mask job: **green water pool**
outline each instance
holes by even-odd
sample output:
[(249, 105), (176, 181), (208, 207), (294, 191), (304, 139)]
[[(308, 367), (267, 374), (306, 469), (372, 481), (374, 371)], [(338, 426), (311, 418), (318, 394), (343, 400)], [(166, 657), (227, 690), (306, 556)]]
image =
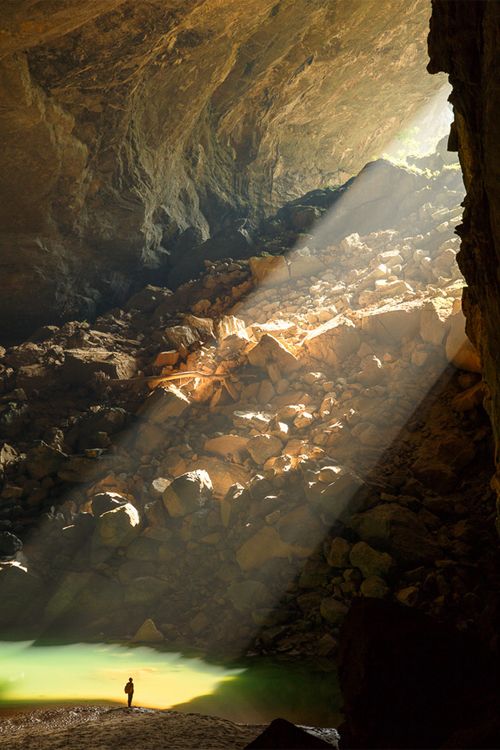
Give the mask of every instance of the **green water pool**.
[(167, 708), (211, 714), (246, 723), (265, 722), (279, 715), (297, 722), (328, 726), (338, 724), (340, 700), (335, 670), (329, 666), (319, 666), (310, 662), (294, 662), (258, 659), (242, 664), (216, 664), (199, 658), (146, 647), (129, 647), (117, 644), (36, 645), (31, 642), (0, 642), (0, 709), (10, 709), (16, 706), (87, 702), (126, 703), (123, 687), (131, 675), (136, 685), (134, 704), (154, 708)]

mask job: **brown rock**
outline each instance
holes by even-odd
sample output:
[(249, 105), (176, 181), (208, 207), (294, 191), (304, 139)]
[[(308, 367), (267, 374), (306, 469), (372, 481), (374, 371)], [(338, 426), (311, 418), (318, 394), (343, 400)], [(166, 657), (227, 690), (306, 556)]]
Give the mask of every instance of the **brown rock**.
[(251, 365), (264, 369), (273, 364), (277, 366), (283, 374), (294, 370), (299, 366), (299, 362), (293, 353), (281, 342), (273, 336), (269, 334), (264, 334), (258, 343), (250, 349), (247, 353), (248, 360)]
[(95, 373), (101, 372), (113, 379), (126, 379), (134, 377), (137, 367), (135, 359), (125, 353), (100, 349), (67, 349), (65, 353), (65, 358), (62, 372), (66, 382), (76, 385), (88, 385)]
[(242, 466), (217, 458), (207, 456), (196, 460), (192, 462), (192, 470), (198, 469), (205, 470), (209, 473), (213, 486), (214, 495), (219, 498), (223, 498), (229, 490), (231, 486), (238, 483), (245, 486), (250, 478), (247, 470)]
[(208, 503), (212, 496), (213, 488), (211, 479), (208, 473), (203, 470), (197, 469), (180, 476), (173, 480), (163, 492), (163, 502), (170, 516), (175, 517), (182, 517), (198, 511)]
[(156, 424), (160, 424), (171, 418), (175, 418), (181, 416), (190, 404), (188, 397), (178, 388), (173, 384), (168, 386), (159, 386), (148, 396), (138, 411), (138, 414), (143, 415), (150, 422)]
[(303, 345), (307, 353), (314, 359), (322, 363), (326, 363), (334, 367), (338, 367), (350, 356), (356, 352), (360, 344), (360, 335), (353, 322), (348, 319), (339, 316), (323, 324), (309, 333), (304, 340)]
[(248, 452), (256, 464), (263, 465), (270, 457), (280, 455), (283, 446), (282, 441), (278, 438), (267, 434), (255, 436), (249, 439), (247, 446)]
[(253, 257), (249, 259), (249, 264), (253, 279), (256, 284), (270, 286), (280, 285), (287, 282), (290, 278), (287, 263), (283, 256), (262, 256), (258, 257)]
[(164, 637), (160, 631), (157, 628), (153, 620), (148, 618), (142, 624), (138, 629), (132, 639), (132, 643), (159, 643), (164, 641)]
[(249, 438), (234, 434), (227, 434), (206, 440), (204, 444), (204, 450), (211, 453), (233, 460), (239, 464), (247, 451)]
[(131, 503), (126, 503), (114, 509), (105, 512), (98, 517), (96, 527), (97, 538), (100, 544), (107, 547), (125, 547), (138, 535), (140, 528), (140, 517), (136, 508)]

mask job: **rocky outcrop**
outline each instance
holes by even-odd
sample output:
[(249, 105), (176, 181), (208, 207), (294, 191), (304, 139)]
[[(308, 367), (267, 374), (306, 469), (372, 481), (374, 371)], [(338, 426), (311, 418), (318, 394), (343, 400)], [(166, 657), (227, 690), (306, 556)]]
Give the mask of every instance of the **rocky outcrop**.
[(441, 83), (422, 74), (428, 7), (424, 0), (351, 3), (326, 0), (244, 0), (221, 4), (214, 0), (82, 0), (77, 6), (68, 0), (33, 2), (22, 0), (3, 9), (0, 42), (1, 139), (0, 190), (0, 333), (2, 339), (28, 333), (41, 323), (91, 315), (124, 299), (132, 283), (175, 264), (185, 251), (232, 218), (266, 213), (310, 188), (343, 181), (380, 149)]
[[(500, 93), (496, 82), (500, 73), (498, 55), (500, 16), (500, 6), (497, 2), (463, 3), (458, 0), (433, 0), (429, 49), (430, 62), (428, 68), (431, 73), (447, 72), (453, 89), (451, 100), (454, 107), (455, 117), (450, 136), (450, 148), (458, 150), (467, 192), (463, 222), (459, 230), (462, 240), (458, 261), (467, 282), (467, 287), (464, 293), (464, 307), (469, 335), (481, 353), (484, 369), (484, 376), (490, 390), (488, 403), (498, 452), (500, 441), (500, 331), (498, 323), (500, 319), (500, 282), (495, 270), (498, 266), (500, 254), (500, 159), (499, 152), (500, 132)], [(500, 476), (497, 472), (494, 482), (496, 487), (500, 487)]]

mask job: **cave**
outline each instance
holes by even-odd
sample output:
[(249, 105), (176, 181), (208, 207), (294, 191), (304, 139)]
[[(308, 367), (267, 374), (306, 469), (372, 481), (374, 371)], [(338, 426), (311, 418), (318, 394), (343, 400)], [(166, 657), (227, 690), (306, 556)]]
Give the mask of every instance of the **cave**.
[[(466, 748), (499, 747), (499, 600), (500, 283), (498, 269), (500, 206), (499, 68), (500, 4), (495, 0), (99, 0), (6, 0), (0, 12), (0, 573), (0, 736), (6, 748), (111, 747), (140, 747), (171, 746), (215, 747)], [(136, 680), (135, 704), (117, 712), (118, 696), (130, 672)]]

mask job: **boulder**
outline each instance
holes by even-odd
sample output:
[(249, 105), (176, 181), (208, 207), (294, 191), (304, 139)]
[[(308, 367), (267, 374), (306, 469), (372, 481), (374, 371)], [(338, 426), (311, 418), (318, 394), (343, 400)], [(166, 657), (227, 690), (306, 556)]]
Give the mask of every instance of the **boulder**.
[(222, 341), (231, 336), (236, 336), (241, 337), (249, 341), (249, 337), (246, 331), (246, 325), (243, 320), (233, 315), (223, 315), (217, 322), (215, 328), (216, 336), (219, 341)]
[(266, 333), (261, 337), (260, 341), (247, 352), (247, 357), (250, 364), (256, 367), (264, 369), (271, 365), (275, 365), (284, 373), (297, 369), (299, 363), (295, 355), (281, 342), (273, 336)]
[(368, 543), (388, 552), (402, 562), (407, 563), (433, 562), (440, 553), (440, 548), (425, 525), (413, 511), (396, 503), (382, 503), (362, 513), (356, 514), (350, 519), (350, 525), (363, 541)]
[(234, 461), (240, 463), (247, 450), (249, 438), (233, 434), (222, 435), (206, 440), (204, 444), (204, 450)]
[(248, 440), (247, 449), (254, 462), (259, 465), (263, 465), (269, 458), (280, 454), (283, 446), (282, 441), (278, 438), (268, 434), (254, 436)]
[(124, 306), (126, 310), (137, 310), (143, 313), (152, 313), (160, 303), (173, 294), (172, 291), (163, 287), (157, 287), (152, 285), (148, 285), (142, 289), (131, 297), (128, 300)]
[(138, 534), (140, 530), (140, 518), (138, 510), (130, 503), (126, 503), (101, 514), (97, 521), (96, 528), (97, 540), (102, 546), (115, 548), (127, 546)]
[(243, 571), (247, 571), (259, 568), (267, 562), (276, 558), (287, 558), (293, 555), (303, 558), (308, 556), (311, 552), (310, 548), (302, 547), (295, 545), (288, 544), (281, 539), (276, 528), (269, 526), (263, 526), (256, 533), (243, 543), (236, 553), (236, 558), (239, 565)]
[(350, 564), (349, 555), (350, 557), (351, 544), (346, 540), (341, 537), (337, 537), (332, 540), (329, 550), (326, 555), (327, 562), (331, 567), (340, 568), (348, 568)]
[(448, 298), (439, 298), (429, 300), (424, 303), (421, 313), (419, 333), (423, 341), (437, 346), (441, 345), (449, 327), (449, 318), (452, 310), (452, 300)]
[(248, 470), (240, 465), (214, 457), (206, 456), (190, 463), (193, 470), (202, 470), (208, 472), (213, 486), (214, 495), (219, 498), (223, 498), (226, 494), (232, 485), (238, 483), (244, 486), (246, 485), (250, 477)]
[(363, 311), (361, 319), (361, 328), (364, 334), (375, 338), (382, 342), (400, 344), (403, 339), (410, 339), (415, 337), (419, 331), (421, 315), (421, 301), (399, 304), (390, 304), (371, 310)]
[(283, 256), (260, 256), (249, 258), (249, 265), (253, 281), (256, 285), (263, 286), (276, 286), (288, 282), (290, 278), (288, 267), (286, 260)]
[(147, 618), (138, 629), (131, 640), (134, 643), (160, 643), (164, 641), (164, 637), (160, 631), (157, 628), (153, 620), (149, 618)]
[(211, 479), (206, 470), (197, 469), (186, 473), (174, 479), (163, 492), (163, 503), (170, 516), (175, 517), (182, 517), (188, 515), (197, 511), (204, 507), (211, 499), (213, 492), (213, 487)]
[(353, 322), (341, 316), (337, 316), (321, 325), (312, 331), (304, 338), (303, 345), (306, 352), (314, 359), (330, 365), (335, 368), (339, 367), (346, 359), (357, 351), (361, 342), (360, 335)]
[(335, 480), (326, 485), (322, 482), (306, 481), (306, 494), (314, 505), (330, 520), (335, 520), (347, 518), (358, 508), (357, 495), (364, 485), (362, 480), (353, 473), (347, 469), (342, 467), (341, 472), (336, 476)]
[(92, 514), (96, 517), (100, 516), (104, 513), (127, 503), (128, 499), (116, 492), (107, 491), (105, 492), (98, 493), (91, 498), (91, 506)]
[(337, 626), (341, 624), (345, 617), (348, 611), (348, 607), (342, 602), (332, 597), (322, 599), (320, 606), (320, 613), (324, 620), (325, 620), (332, 625)]
[(188, 397), (178, 388), (173, 384), (168, 386), (159, 386), (149, 395), (138, 410), (138, 414), (145, 417), (148, 421), (154, 424), (161, 424), (167, 420), (181, 416), (191, 403)]
[(360, 590), (361, 595), (365, 597), (377, 598), (384, 599), (389, 593), (390, 589), (384, 579), (379, 576), (369, 576), (361, 583)]
[(358, 568), (366, 579), (374, 576), (384, 577), (389, 574), (394, 565), (394, 561), (388, 553), (377, 551), (365, 542), (362, 541), (355, 544), (350, 551), (350, 562), (352, 566)]
[(42, 441), (30, 450), (27, 456), (26, 464), (26, 468), (30, 476), (34, 479), (39, 480), (52, 474), (56, 474), (67, 458), (66, 454)]
[(65, 349), (65, 357), (62, 371), (64, 380), (73, 385), (88, 385), (94, 375), (100, 371), (112, 379), (126, 379), (131, 378), (135, 375), (137, 367), (136, 360), (130, 355), (117, 351), (109, 351), (102, 349), (76, 349)]
[(173, 349), (186, 352), (195, 344), (200, 344), (200, 337), (198, 331), (189, 325), (176, 325), (164, 329), (164, 337), (168, 343)]

